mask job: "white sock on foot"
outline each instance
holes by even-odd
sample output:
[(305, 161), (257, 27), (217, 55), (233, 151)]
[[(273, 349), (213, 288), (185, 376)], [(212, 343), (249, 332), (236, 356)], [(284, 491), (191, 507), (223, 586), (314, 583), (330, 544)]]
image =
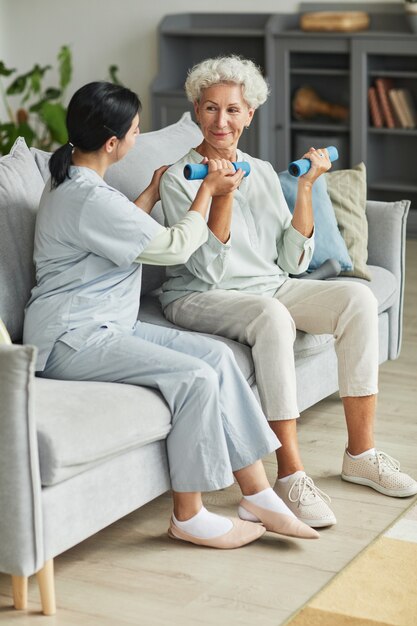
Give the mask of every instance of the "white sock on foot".
[(208, 539), (222, 535), (228, 532), (232, 529), (233, 525), (232, 520), (210, 512), (203, 506), (197, 514), (188, 520), (184, 521), (178, 521), (173, 513), (172, 515), (174, 524), (180, 529), (193, 536), (203, 539)]
[(347, 451), (347, 453), (351, 458), (356, 459), (372, 454), (375, 455), (376, 451), (375, 448), (371, 448), (371, 449), (365, 451), (357, 455), (353, 455)]
[(285, 483), (289, 481), (290, 479), (294, 478), (298, 478), (298, 476), (306, 475), (304, 470), (299, 470), (295, 472), (284, 477), (276, 479), (283, 483)]
[[(282, 500), (271, 487), (268, 488), (251, 496), (243, 496), (246, 500), (262, 508), (267, 509), (279, 513), (285, 514), (295, 518), (296, 517)], [(241, 519), (254, 522), (259, 520), (256, 516), (249, 512), (241, 506), (239, 506), (238, 514)]]

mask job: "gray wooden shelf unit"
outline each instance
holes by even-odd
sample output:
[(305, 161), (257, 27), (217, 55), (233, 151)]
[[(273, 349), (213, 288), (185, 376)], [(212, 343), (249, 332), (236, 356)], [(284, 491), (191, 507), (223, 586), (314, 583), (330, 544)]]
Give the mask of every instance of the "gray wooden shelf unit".
[[(176, 122), (183, 112), (192, 109), (186, 98), (183, 88), (188, 68), (207, 57), (235, 53), (254, 60), (264, 71), (271, 88), (271, 94), (266, 104), (257, 111), (254, 122), (242, 137), (240, 147), (255, 156), (270, 160), (278, 172), (311, 145), (338, 145), (340, 156), (335, 168), (351, 167), (363, 160), (367, 165), (368, 199), (393, 200), (407, 198), (412, 201), (408, 227), (409, 236), (417, 236), (417, 169), (414, 158), (417, 153), (417, 130), (378, 128), (371, 126), (367, 96), (369, 87), (377, 77), (391, 78), (396, 88), (408, 88), (417, 104), (417, 35), (412, 33), (407, 22), (402, 3), (388, 4), (354, 4), (354, 10), (366, 10), (370, 16), (370, 27), (367, 31), (342, 33), (317, 33), (300, 31), (299, 14), (235, 13), (195, 13), (167, 15), (159, 26), (159, 72), (152, 86), (153, 129)], [(296, 89), (304, 85), (312, 86), (322, 99), (349, 107), (350, 113), (348, 121), (340, 122), (325, 117), (302, 121), (293, 119), (291, 108), (292, 97)], [(300, 4), (300, 12), (324, 10), (352, 10), (352, 4), (306, 4)]]

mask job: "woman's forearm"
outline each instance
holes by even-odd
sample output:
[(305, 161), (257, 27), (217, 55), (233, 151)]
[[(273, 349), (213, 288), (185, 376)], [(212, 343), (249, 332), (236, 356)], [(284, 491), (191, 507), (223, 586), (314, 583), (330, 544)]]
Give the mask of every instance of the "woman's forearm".
[(198, 190), (194, 200), (190, 206), (189, 211), (195, 211), (201, 214), (205, 218), (206, 218), (210, 204), (212, 194), (210, 186), (203, 179), (203, 181)]
[(312, 184), (308, 182), (304, 183), (300, 181), (298, 188), (297, 196), (292, 221), (292, 226), (305, 237), (311, 237), (314, 226), (314, 217), (312, 205)]
[(212, 232), (222, 243), (226, 243), (230, 237), (233, 201), (233, 193), (226, 194), (228, 195), (214, 197), (212, 201), (209, 218), (207, 225)]
[(159, 194), (155, 193), (153, 189), (148, 187), (147, 189), (134, 200), (134, 204), (145, 212), (150, 214), (155, 204), (159, 199)]
[(173, 265), (186, 263), (195, 250), (201, 246), (207, 239), (208, 235), (208, 231), (205, 219), (194, 211), (189, 213), (173, 227), (163, 229), (150, 241), (148, 245), (135, 260), (135, 262), (153, 265)]

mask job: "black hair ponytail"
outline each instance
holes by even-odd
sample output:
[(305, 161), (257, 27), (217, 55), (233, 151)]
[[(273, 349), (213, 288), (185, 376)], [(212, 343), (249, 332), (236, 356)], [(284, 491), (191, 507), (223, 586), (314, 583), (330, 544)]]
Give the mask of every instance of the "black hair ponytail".
[(52, 177), (51, 184), (52, 188), (56, 187), (62, 183), (68, 176), (69, 179), (69, 171), (72, 161), (73, 146), (68, 142), (56, 150), (52, 155), (49, 162), (49, 169)]
[(86, 153), (99, 150), (110, 137), (115, 136), (119, 139), (123, 138), (130, 128), (134, 118), (141, 108), (140, 100), (136, 94), (123, 86), (105, 82), (92, 82), (80, 88), (73, 96), (68, 106), (66, 121), (68, 134), (70, 141), (56, 150), (50, 158), (49, 167), (51, 174), (51, 187), (55, 188), (69, 178), (69, 170), (72, 163), (72, 153), (74, 148)]

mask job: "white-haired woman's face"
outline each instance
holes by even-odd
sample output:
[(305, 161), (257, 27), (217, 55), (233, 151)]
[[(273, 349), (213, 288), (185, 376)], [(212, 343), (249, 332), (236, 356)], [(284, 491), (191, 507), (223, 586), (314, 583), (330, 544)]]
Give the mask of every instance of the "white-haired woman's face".
[(205, 140), (208, 144), (216, 150), (235, 150), (241, 135), (245, 127), (249, 126), (254, 114), (254, 109), (249, 108), (242, 96), (242, 90), (240, 85), (235, 83), (220, 83), (203, 90), (200, 101), (195, 103), (195, 113)]

